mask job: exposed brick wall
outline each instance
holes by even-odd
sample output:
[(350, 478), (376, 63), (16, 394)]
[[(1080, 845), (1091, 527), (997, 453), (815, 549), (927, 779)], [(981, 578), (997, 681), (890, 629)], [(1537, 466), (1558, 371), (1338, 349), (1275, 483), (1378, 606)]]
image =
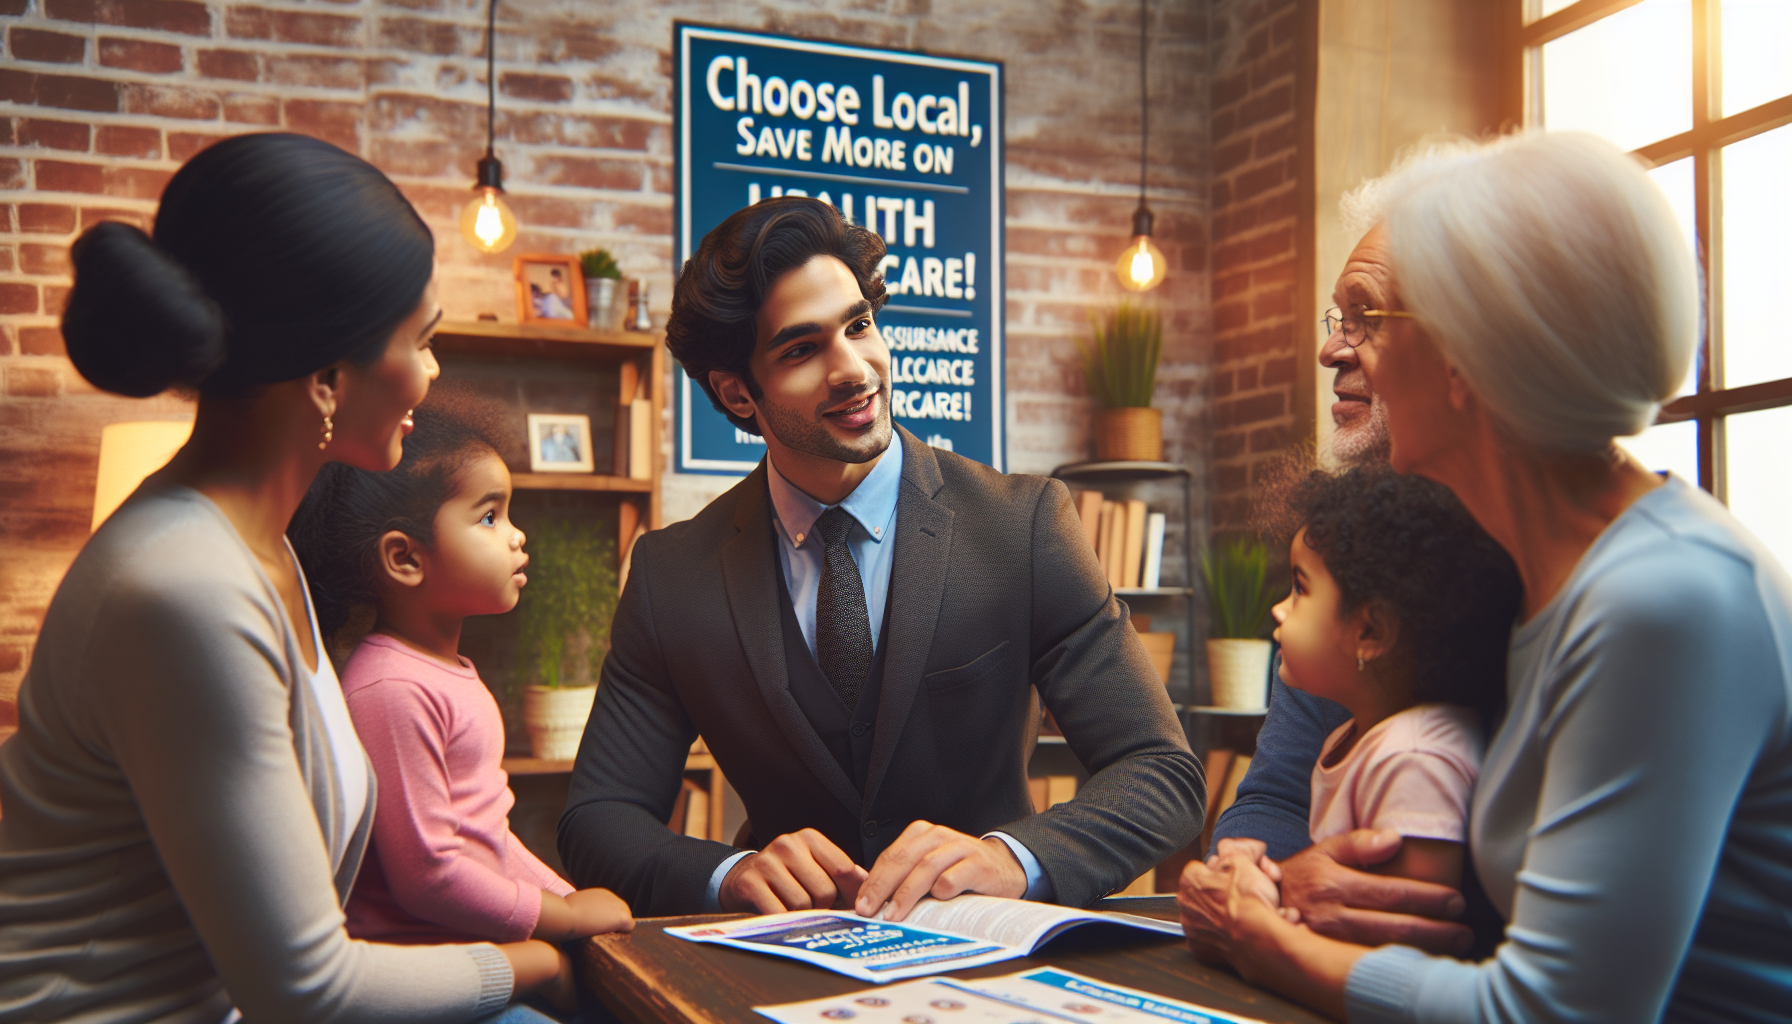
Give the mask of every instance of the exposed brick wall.
[(1307, 318), (1312, 229), (1312, 50), (1317, 21), (1317, 0), (1216, 0), (1213, 6), (1213, 69), (1211, 85), (1212, 381), (1212, 525), (1215, 530), (1236, 530), (1247, 525), (1253, 485), (1266, 462), (1294, 442), (1312, 437), (1313, 379)]
[[(484, 0), (0, 0), (0, 387), (0, 701), (12, 697), (54, 586), (87, 535), (100, 426), (112, 421), (190, 416), (174, 396), (135, 402), (94, 392), (68, 365), (55, 324), (68, 292), (68, 244), (91, 223), (113, 217), (147, 225), (161, 190), (178, 164), (222, 136), (273, 128), (309, 133), (364, 155), (396, 179), (437, 232), (444, 302), (449, 317), (515, 316), (509, 253), (484, 258), (460, 241), (457, 222), (485, 136)], [(499, 149), (522, 234), (513, 252), (610, 248), (628, 275), (646, 277), (663, 316), (671, 287), (671, 21), (680, 18), (855, 42), (977, 55), (1007, 61), (1009, 409), (1012, 468), (1036, 473), (1087, 456), (1087, 402), (1075, 342), (1087, 332), (1087, 307), (1117, 298), (1111, 265), (1128, 232), (1137, 176), (1137, 6), (1125, 0), (1012, 0), (946, 5), (921, 0), (591, 3), (587, 0), (503, 0), (498, 11)], [(1202, 468), (1207, 452), (1207, 16), (1203, 5), (1153, 0), (1151, 202), (1174, 273), (1157, 294), (1169, 326), (1159, 392), (1171, 457)], [(687, 517), (728, 483), (713, 477), (667, 477), (664, 496), (668, 519)]]

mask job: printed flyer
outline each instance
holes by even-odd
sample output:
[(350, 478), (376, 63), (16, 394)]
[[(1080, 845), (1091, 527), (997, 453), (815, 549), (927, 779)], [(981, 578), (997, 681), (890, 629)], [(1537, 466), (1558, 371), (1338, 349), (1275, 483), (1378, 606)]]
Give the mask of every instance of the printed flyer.
[(844, 912), (807, 911), (789, 912), (715, 924), (666, 928), (667, 935), (794, 958), (863, 980), (883, 982), (957, 970), (1027, 955), (1070, 929), (1099, 926), (1123, 932), (1144, 932), (1181, 939), (1180, 923), (1121, 913), (1081, 911), (1021, 900), (966, 894), (949, 901), (922, 899), (901, 924)]
[(969, 981), (935, 978), (823, 999), (755, 1008), (756, 1012), (781, 1024), (987, 1024), (1262, 1024), (1256, 1020), (1104, 982), (1057, 968), (1040, 968), (1002, 977)]
[(667, 928), (665, 933), (681, 938), (793, 958), (865, 981), (880, 983), (987, 964), (1023, 955), (1023, 951), (989, 942), (912, 926), (869, 919), (848, 913), (797, 911), (713, 924)]

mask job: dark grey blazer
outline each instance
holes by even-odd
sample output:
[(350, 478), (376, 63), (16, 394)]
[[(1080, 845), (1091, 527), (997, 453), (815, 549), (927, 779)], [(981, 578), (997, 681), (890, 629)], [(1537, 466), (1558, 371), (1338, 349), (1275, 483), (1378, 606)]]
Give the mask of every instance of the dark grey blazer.
[[(976, 835), (999, 827), (1036, 855), (1063, 904), (1082, 906), (1119, 889), (1201, 832), (1205, 783), (1158, 677), (1097, 564), (1062, 482), (1007, 474), (928, 446), (898, 427), (904, 451), (882, 689), (864, 798), (802, 713), (790, 692), (780, 620), (774, 527), (764, 465), (690, 520), (647, 534), (638, 542), (559, 830), (559, 850), (574, 885), (610, 887), (643, 916), (699, 912), (712, 874), (733, 847), (674, 835), (667, 827), (690, 743), (700, 733), (744, 802), (759, 842), (812, 826), (867, 866), (917, 818)], [(1034, 688), (1093, 777), (1071, 802), (1034, 815), (1026, 783), (1026, 758), (1037, 724)]]

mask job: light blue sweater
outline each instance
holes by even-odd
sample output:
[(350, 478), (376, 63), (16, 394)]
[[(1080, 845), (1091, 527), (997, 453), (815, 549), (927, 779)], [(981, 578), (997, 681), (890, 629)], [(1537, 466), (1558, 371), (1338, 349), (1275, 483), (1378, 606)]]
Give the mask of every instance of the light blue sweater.
[(1471, 808), (1471, 848), (1480, 880), (1509, 925), (1493, 960), (1471, 965), (1391, 945), (1364, 956), (1349, 976), (1346, 994), (1351, 1022), (1786, 1021), (1792, 1004), (1792, 580), (1758, 541), (1710, 496), (1673, 477), (1625, 511), (1595, 542), (1553, 602), (1514, 633), (1508, 672), (1509, 712), (1489, 751)]

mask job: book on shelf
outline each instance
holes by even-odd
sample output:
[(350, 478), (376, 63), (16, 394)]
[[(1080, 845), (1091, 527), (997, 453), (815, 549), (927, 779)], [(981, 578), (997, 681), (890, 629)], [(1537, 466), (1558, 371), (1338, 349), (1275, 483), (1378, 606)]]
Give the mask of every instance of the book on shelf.
[(1124, 523), (1121, 504), (1111, 501), (1103, 501), (1100, 524), (1100, 545), (1098, 549), (1098, 558), (1104, 574), (1111, 586), (1120, 587), (1118, 548), (1123, 538)]
[(632, 405), (640, 390), (640, 375), (638, 366), (633, 361), (623, 361), (619, 368), (619, 387), (614, 422), (612, 475), (619, 477), (630, 477), (634, 422)]
[(1099, 533), (1100, 518), (1103, 496), (1099, 491), (1087, 490), (1078, 492), (1073, 497), (1084, 532), (1093, 550), (1100, 552)]
[[(1150, 512), (1145, 502), (1138, 499), (1108, 500), (1098, 491), (1088, 490), (1074, 493), (1073, 498), (1084, 532), (1097, 556), (1103, 574), (1113, 588), (1156, 588), (1161, 559), (1164, 514)], [(1152, 583), (1145, 582), (1149, 572)]]
[(1082, 911), (1023, 900), (968, 894), (944, 902), (924, 897), (901, 923), (840, 911), (795, 911), (736, 920), (665, 928), (665, 935), (794, 959), (865, 981), (882, 982), (958, 970), (1025, 956), (1067, 931), (1098, 923), (1164, 935), (1183, 936), (1181, 924), (1121, 913)]
[(1166, 520), (1165, 513), (1149, 513), (1146, 523), (1144, 559), (1139, 586), (1146, 589), (1156, 589), (1160, 587), (1163, 549)]
[(652, 479), (653, 455), (652, 402), (645, 398), (636, 398), (628, 404), (628, 447), (627, 476), (636, 480), (648, 480)]
[(1132, 588), (1140, 587), (1140, 572), (1143, 559), (1147, 507), (1144, 501), (1130, 498), (1124, 505), (1124, 530), (1120, 553), (1122, 586)]

